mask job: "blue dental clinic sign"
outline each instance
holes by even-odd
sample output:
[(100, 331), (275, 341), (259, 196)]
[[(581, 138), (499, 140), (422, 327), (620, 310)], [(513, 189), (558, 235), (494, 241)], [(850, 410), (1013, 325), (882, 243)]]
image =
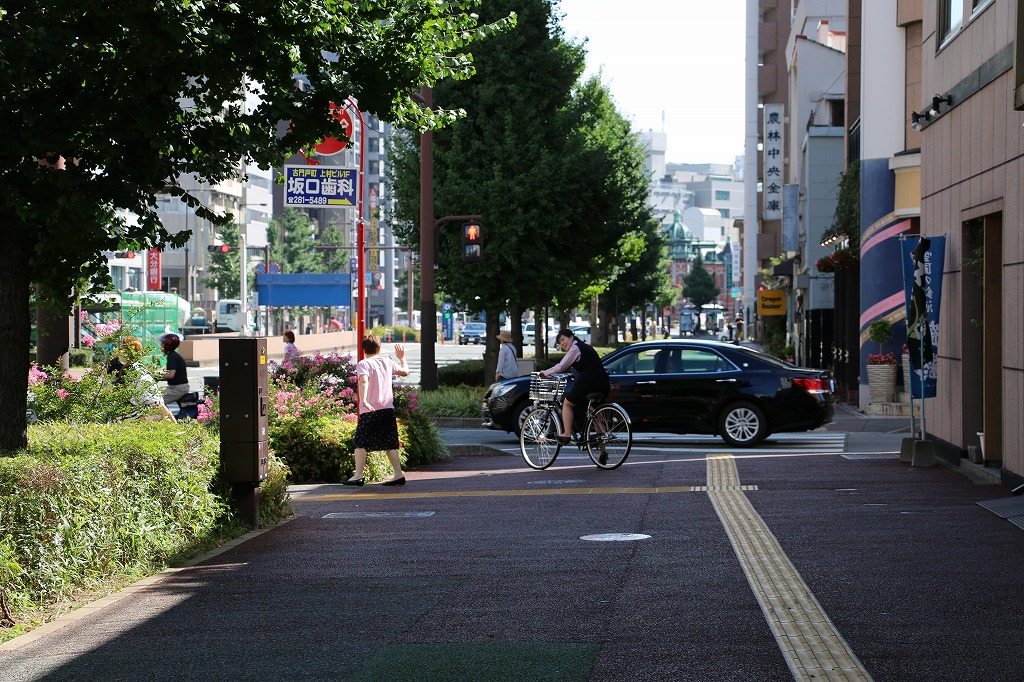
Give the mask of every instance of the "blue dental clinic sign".
[(358, 169), (335, 166), (313, 165), (285, 165), (286, 182), (285, 187), (285, 206), (296, 207), (352, 207), (356, 205), (356, 191), (358, 179)]

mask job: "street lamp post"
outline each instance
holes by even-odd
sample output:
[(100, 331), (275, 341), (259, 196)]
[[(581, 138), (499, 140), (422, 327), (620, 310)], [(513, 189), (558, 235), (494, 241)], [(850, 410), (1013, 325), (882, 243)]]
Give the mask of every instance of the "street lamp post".
[[(247, 242), (248, 220), (239, 220), (240, 246), (240, 289), (241, 311), (242, 319), (240, 327), (239, 336), (248, 336), (248, 296), (247, 257)], [(261, 202), (247, 203), (243, 201), (237, 205), (239, 212), (249, 206), (266, 206), (267, 202)], [(243, 218), (242, 214), (238, 217)]]

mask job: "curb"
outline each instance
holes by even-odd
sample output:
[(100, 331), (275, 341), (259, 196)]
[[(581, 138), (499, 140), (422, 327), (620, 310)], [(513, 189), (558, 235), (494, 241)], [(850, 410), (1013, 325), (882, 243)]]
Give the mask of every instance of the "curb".
[(440, 428), (452, 428), (473, 429), (484, 428), (483, 417), (473, 418), (457, 418), (435, 417), (431, 419), (435, 425)]
[(491, 446), (479, 444), (457, 444), (448, 446), (449, 452), (453, 457), (474, 456), (511, 456), (508, 452)]

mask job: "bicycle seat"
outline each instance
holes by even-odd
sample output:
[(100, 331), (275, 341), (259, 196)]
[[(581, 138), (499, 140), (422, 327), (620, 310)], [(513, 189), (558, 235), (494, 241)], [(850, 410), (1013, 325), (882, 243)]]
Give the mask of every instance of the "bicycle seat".
[(586, 396), (588, 401), (591, 401), (595, 403), (599, 403), (603, 401), (605, 397), (605, 394), (598, 392), (594, 392), (596, 393), (591, 393)]

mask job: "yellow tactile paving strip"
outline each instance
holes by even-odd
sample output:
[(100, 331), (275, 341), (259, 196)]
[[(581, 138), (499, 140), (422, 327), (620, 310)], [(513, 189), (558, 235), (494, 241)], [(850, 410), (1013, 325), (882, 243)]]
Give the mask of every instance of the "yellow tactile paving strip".
[[(710, 486), (700, 485), (698, 486), (642, 487), (594, 488), (577, 487), (571, 488), (539, 488), (535, 489), (446, 491), (399, 493), (355, 493), (312, 495), (294, 495), (291, 500), (295, 502), (320, 501), (337, 501), (341, 500), (360, 501), (370, 499), (399, 499), (467, 497), (572, 495), (607, 494), (651, 494), (666, 493), (707, 492)], [(757, 485), (737, 485), (734, 490), (757, 491)]]
[(753, 591), (793, 675), (796, 680), (850, 680), (871, 681), (871, 677), (833, 624), (784, 552), (773, 534), (742, 492), (734, 457), (730, 455), (712, 455), (707, 460), (708, 494), (724, 526)]

